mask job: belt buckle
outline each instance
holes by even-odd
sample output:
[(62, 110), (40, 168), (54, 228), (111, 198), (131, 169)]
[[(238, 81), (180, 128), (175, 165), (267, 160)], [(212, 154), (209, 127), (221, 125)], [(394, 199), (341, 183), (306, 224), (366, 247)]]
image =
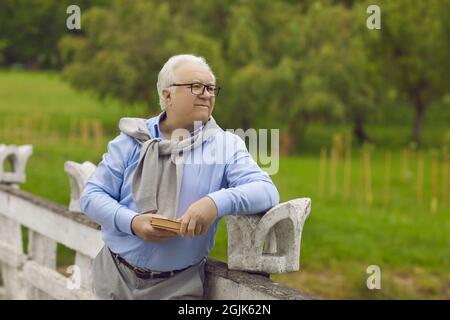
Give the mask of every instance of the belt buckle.
[[(159, 276), (162, 278), (168, 278), (173, 276), (176, 272), (174, 271), (169, 271), (165, 272), (151, 272), (151, 279), (152, 279)], [(163, 276), (160, 275), (165, 275)], [(166, 276), (167, 275), (169, 276)]]
[(176, 271), (158, 272), (152, 271), (148, 271), (141, 268), (135, 267), (134, 266), (134, 270), (137, 276), (141, 278), (148, 279), (154, 279), (158, 277), (158, 275), (166, 274), (168, 273), (170, 278), (176, 274)]
[[(169, 272), (152, 272), (152, 276), (153, 274), (156, 275), (165, 275), (169, 273), (169, 277), (172, 277), (174, 273), (175, 272), (171, 271)], [(166, 278), (166, 276), (161, 276), (162, 278)]]
[(153, 275), (152, 272), (149, 272), (144, 270), (140, 268), (136, 268), (135, 266), (134, 270), (135, 274), (140, 278), (145, 279), (149, 279), (147, 278), (153, 279)]

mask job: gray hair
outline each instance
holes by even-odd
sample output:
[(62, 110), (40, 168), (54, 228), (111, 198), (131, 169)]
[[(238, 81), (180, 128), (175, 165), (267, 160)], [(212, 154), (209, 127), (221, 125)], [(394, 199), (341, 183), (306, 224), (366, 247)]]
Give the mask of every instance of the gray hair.
[(163, 94), (163, 90), (166, 89), (172, 90), (168, 87), (175, 81), (176, 76), (175, 72), (178, 67), (182, 64), (188, 62), (192, 63), (196, 63), (205, 66), (209, 70), (215, 83), (216, 79), (215, 76), (210, 67), (206, 61), (204, 57), (192, 55), (193, 54), (182, 54), (180, 55), (176, 55), (169, 58), (160, 71), (158, 75), (157, 86), (157, 90), (159, 97), (159, 101), (161, 109), (164, 110), (166, 107), (165, 100)]

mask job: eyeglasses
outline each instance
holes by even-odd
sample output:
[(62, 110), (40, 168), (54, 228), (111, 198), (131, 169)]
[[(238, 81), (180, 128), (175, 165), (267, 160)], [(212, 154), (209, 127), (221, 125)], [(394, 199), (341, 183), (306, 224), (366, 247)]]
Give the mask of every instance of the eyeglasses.
[(168, 87), (177, 86), (189, 86), (191, 89), (191, 93), (195, 95), (203, 95), (206, 89), (210, 95), (215, 97), (219, 94), (220, 88), (221, 87), (217, 87), (214, 85), (205, 85), (201, 83), (190, 83), (186, 84), (173, 84)]

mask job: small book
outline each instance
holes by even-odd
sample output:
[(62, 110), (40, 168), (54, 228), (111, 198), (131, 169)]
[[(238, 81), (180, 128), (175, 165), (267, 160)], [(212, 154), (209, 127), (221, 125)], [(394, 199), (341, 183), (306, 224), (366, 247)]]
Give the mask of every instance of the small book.
[(150, 223), (153, 227), (167, 230), (172, 231), (178, 233), (180, 233), (181, 229), (181, 222), (167, 218), (163, 217), (152, 217)]

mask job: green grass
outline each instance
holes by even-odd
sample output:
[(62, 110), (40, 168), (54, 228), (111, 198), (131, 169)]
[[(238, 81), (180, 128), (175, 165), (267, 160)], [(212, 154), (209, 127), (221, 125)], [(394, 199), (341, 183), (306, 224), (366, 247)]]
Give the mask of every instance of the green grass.
[(68, 84), (62, 82), (58, 74), (52, 73), (37, 73), (6, 71), (0, 73), (1, 92), (0, 111), (3, 119), (15, 120), (19, 117), (31, 117), (37, 119), (45, 117), (50, 119), (50, 128), (58, 129), (63, 133), (68, 132), (68, 128), (72, 119), (101, 119), (104, 126), (109, 134), (113, 134), (118, 131), (117, 126), (117, 119), (127, 114), (143, 115), (145, 112), (145, 107), (138, 105), (130, 106), (126, 105), (126, 110), (123, 105), (113, 100), (100, 101), (94, 98), (89, 94), (76, 91), (70, 88)]
[[(343, 165), (339, 163), (337, 174), (337, 194), (332, 196), (328, 187), (322, 196), (318, 196), (319, 151), (322, 146), (331, 145), (333, 133), (349, 130), (343, 126), (311, 126), (301, 147), (306, 151), (299, 156), (280, 159), (280, 172), (272, 177), (280, 192), (282, 201), (300, 197), (312, 197), (312, 212), (303, 229), (301, 252), (301, 271), (282, 275), (272, 275), (273, 279), (323, 298), (377, 299), (384, 298), (416, 298), (439, 299), (450, 298), (450, 205), (440, 203), (436, 212), (430, 212), (431, 186), (431, 160), (437, 153), (425, 150), (424, 196), (421, 204), (416, 204), (417, 158), (414, 154), (409, 161), (410, 175), (405, 179), (402, 174), (401, 149), (410, 134), (409, 123), (386, 126), (375, 124), (368, 128), (378, 143), (372, 153), (373, 203), (369, 205), (364, 199), (364, 189), (360, 184), (359, 150), (354, 147), (352, 163), (351, 194), (347, 200), (342, 198)], [(0, 79), (0, 142), (9, 144), (25, 142), (21, 133), (25, 128), (19, 118), (32, 118), (34, 125), (29, 138), (34, 150), (27, 166), (27, 181), (20, 188), (65, 205), (69, 203), (69, 179), (62, 168), (66, 160), (99, 162), (108, 142), (118, 133), (117, 123), (120, 116), (153, 116), (143, 105), (128, 108), (116, 101), (100, 102), (89, 94), (75, 91), (62, 81), (57, 74), (1, 71)], [(105, 134), (100, 148), (95, 148), (91, 140), (86, 143), (68, 138), (70, 123), (74, 119), (98, 119), (102, 121)], [(436, 149), (441, 145), (448, 128), (441, 123), (427, 123), (424, 134), (426, 143)], [(383, 204), (384, 170), (384, 152), (392, 150), (392, 165), (391, 200), (387, 208)], [(221, 221), (213, 250), (209, 256), (226, 261), (227, 253), (227, 240), (225, 222)], [(382, 276), (382, 289), (370, 291), (366, 286), (366, 268), (370, 265), (380, 265)], [(59, 245), (58, 260), (60, 267), (73, 263), (73, 252)], [(45, 118), (49, 119), (49, 128), (44, 132), (41, 125)], [(21, 128), (19, 132), (10, 132), (13, 127)], [(443, 183), (441, 174), (439, 186), (441, 192)]]
[[(388, 208), (384, 208), (382, 199), (375, 197), (374, 202), (371, 206), (365, 204), (357, 187), (357, 166), (352, 167), (356, 172), (353, 180), (352, 197), (346, 202), (339, 194), (334, 197), (329, 196), (322, 198), (313, 196), (312, 214), (306, 222), (303, 234), (301, 259), (303, 271), (297, 273), (300, 279), (278, 276), (274, 278), (308, 291), (327, 297), (358, 298), (426, 298), (449, 297), (448, 287), (449, 279), (450, 218), (448, 205), (431, 214), (429, 206), (429, 192), (425, 193), (423, 206), (416, 206), (414, 176), (404, 182), (397, 172), (400, 161), (396, 161), (393, 169), (392, 202)], [(277, 185), (284, 200), (300, 196), (309, 196), (317, 194), (314, 182), (317, 176), (317, 158), (292, 158), (282, 160), (283, 165), (279, 174), (274, 180)], [(382, 273), (382, 291), (370, 291), (365, 287), (366, 267), (373, 264), (379, 265)], [(383, 195), (383, 178), (382, 159), (374, 157), (373, 180), (374, 195)], [(414, 283), (413, 288), (397, 285), (395, 281), (403, 277)], [(311, 280), (318, 278), (329, 278), (330, 282), (325, 285), (320, 281)], [(338, 287), (336, 278), (342, 279), (342, 283)], [(436, 282), (434, 278), (440, 279), (435, 287), (431, 286)]]

